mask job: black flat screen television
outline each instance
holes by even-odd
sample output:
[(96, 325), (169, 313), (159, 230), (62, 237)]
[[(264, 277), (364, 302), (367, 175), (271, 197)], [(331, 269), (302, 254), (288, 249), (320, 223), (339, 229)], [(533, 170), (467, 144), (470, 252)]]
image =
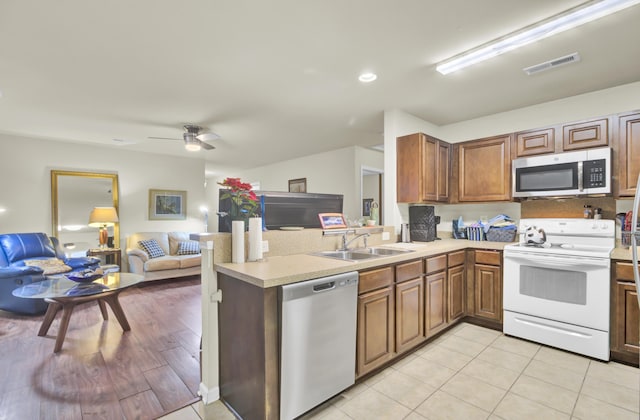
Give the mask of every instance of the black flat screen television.
[[(258, 215), (262, 217), (267, 230), (274, 230), (286, 227), (321, 228), (318, 213), (343, 213), (343, 195), (336, 194), (297, 193), (262, 191), (255, 191), (261, 202), (259, 208)], [(220, 215), (229, 211), (230, 207), (230, 199), (219, 201), (219, 232), (231, 232), (231, 221), (229, 217)]]

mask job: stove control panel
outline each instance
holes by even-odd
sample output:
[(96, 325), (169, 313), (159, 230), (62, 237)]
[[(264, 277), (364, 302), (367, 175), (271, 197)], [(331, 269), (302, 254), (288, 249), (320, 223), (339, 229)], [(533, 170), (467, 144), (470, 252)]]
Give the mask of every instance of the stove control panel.
[(615, 237), (615, 221), (606, 219), (583, 219), (579, 218), (573, 219), (566, 218), (564, 219), (521, 219), (519, 229), (520, 232), (524, 232), (528, 226), (533, 226), (543, 229), (547, 235), (580, 236)]

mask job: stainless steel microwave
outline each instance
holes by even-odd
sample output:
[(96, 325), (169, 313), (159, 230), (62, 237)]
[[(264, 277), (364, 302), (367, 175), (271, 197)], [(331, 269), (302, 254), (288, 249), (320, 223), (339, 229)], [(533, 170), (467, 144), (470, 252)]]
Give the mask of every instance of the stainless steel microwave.
[(571, 195), (606, 194), (611, 193), (611, 148), (605, 147), (569, 152), (520, 158), (512, 160), (512, 197), (564, 196)]

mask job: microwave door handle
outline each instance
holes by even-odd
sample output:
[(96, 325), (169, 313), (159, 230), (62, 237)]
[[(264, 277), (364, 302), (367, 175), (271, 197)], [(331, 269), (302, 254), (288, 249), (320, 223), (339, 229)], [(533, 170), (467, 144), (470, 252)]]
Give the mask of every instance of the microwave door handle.
[(583, 171), (583, 161), (579, 161), (578, 164), (578, 190), (582, 192), (584, 190)]

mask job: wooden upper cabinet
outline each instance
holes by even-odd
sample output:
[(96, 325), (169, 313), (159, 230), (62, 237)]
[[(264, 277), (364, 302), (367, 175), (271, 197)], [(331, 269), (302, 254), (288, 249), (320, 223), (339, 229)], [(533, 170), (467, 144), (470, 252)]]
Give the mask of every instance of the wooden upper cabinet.
[(511, 135), (500, 136), (466, 142), (458, 144), (458, 201), (467, 202), (506, 201), (510, 199), (511, 183), (511, 155), (510, 151)]
[(515, 137), (516, 157), (521, 157), (549, 153), (553, 153), (555, 150), (555, 128), (548, 128), (544, 129), (532, 130), (516, 133)]
[(437, 148), (438, 157), (437, 162), (437, 180), (436, 201), (443, 202), (447, 202), (449, 198), (451, 171), (451, 148), (450, 144), (442, 141), (438, 141)]
[(634, 196), (636, 192), (638, 175), (640, 172), (640, 111), (635, 113), (623, 115), (618, 118), (617, 131), (616, 136), (618, 144), (618, 157), (617, 162), (619, 163), (618, 172), (618, 196)]
[(450, 145), (447, 143), (421, 133), (414, 134), (397, 138), (397, 201), (407, 203), (432, 202), (447, 202), (449, 197)]
[(569, 151), (573, 150), (597, 147), (603, 147), (609, 145), (609, 118), (594, 120), (582, 122), (563, 125), (563, 151)]

